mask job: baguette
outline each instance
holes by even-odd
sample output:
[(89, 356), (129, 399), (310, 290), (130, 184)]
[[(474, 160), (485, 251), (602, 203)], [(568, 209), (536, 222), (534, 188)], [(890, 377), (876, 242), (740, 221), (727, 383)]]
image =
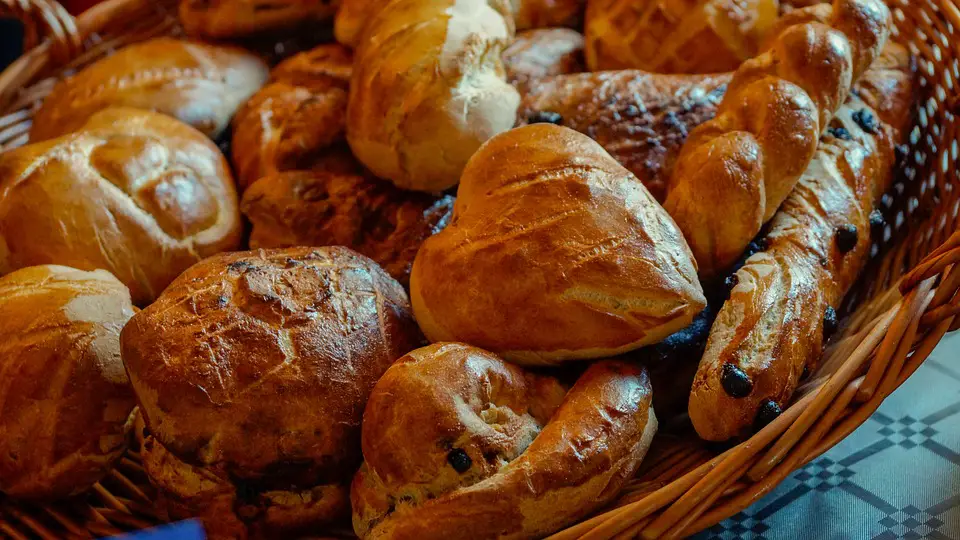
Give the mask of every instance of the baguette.
[(712, 277), (733, 263), (783, 202), (813, 158), (820, 136), (838, 107), (843, 104), (852, 85), (873, 62), (889, 36), (892, 15), (882, 0), (834, 0), (833, 5), (823, 4), (791, 12), (780, 19), (771, 45), (765, 53), (740, 65), (714, 119), (693, 131), (676, 164), (664, 206), (682, 229), (696, 257), (702, 277)]
[(736, 284), (715, 321), (690, 395), (689, 415), (699, 435), (706, 440), (728, 440), (772, 420), (788, 403), (806, 367), (811, 371), (835, 322), (835, 309), (869, 258), (871, 221), (876, 221), (875, 203), (891, 183), (896, 145), (908, 123), (912, 91), (909, 56), (904, 48), (890, 45), (833, 120), (810, 166), (773, 220), (764, 251), (751, 256), (732, 281)]

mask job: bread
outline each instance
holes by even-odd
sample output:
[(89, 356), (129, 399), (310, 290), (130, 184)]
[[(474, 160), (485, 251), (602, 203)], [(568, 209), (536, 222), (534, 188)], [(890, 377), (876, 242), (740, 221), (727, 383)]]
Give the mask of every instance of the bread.
[(488, 138), (513, 127), (519, 98), (515, 89), (506, 82), (501, 53), (514, 37), (513, 21), (507, 0), (395, 0), (373, 13), (363, 32), (362, 43), (356, 52), (347, 116), (347, 138), (353, 153), (372, 172), (402, 188), (430, 192), (442, 191), (455, 185), (467, 160)]
[(228, 166), (215, 144), (198, 131), (170, 117), (139, 109), (112, 108), (93, 115), (81, 131), (55, 139), (36, 143), (0, 154), (0, 274), (36, 264), (65, 264), (82, 270), (107, 269), (129, 288), (136, 305), (148, 304), (181, 272), (205, 256), (239, 247), (241, 228), (237, 197)]
[(581, 72), (585, 70), (583, 58), (583, 36), (575, 30), (564, 28), (548, 28), (517, 33), (516, 40), (502, 53), (508, 82), (518, 89), (522, 95), (538, 86), (540, 81), (549, 76)]
[(0, 278), (0, 492), (12, 497), (48, 500), (71, 496), (89, 489), (109, 472), (112, 465), (126, 449), (135, 401), (120, 359), (118, 332), (134, 312), (128, 290), (106, 271), (86, 272), (60, 266), (38, 266), (20, 270)]
[[(320, 490), (333, 498), (342, 492), (360, 461), (360, 424), (364, 405), (374, 384), (392, 362), (419, 345), (421, 339), (403, 289), (370, 260), (342, 247), (250, 251), (210, 257), (185, 271), (156, 302), (132, 318), (121, 334), (122, 357), (152, 438), (178, 459), (216, 477), (217, 487), (186, 481), (174, 472), (147, 468), (168, 499), (181, 504), (178, 515), (210, 516), (211, 492), (233, 491), (233, 498), (256, 498), (249, 513), (234, 505), (237, 519), (254, 531), (269, 525), (274, 537), (288, 537), (300, 524), (268, 524), (270, 508), (261, 498), (274, 490), (293, 492)], [(314, 526), (333, 517), (346, 506), (328, 499)], [(205, 522), (212, 536), (231, 534), (218, 530), (218, 520)]]
[(554, 364), (569, 360), (607, 357), (654, 343), (687, 326), (705, 304), (694, 263), (677, 227), (641, 184), (596, 143), (575, 131), (549, 124), (537, 124), (511, 130), (492, 139), (479, 150), (465, 169), (450, 226), (425, 241), (415, 260), (411, 281), (411, 297), (418, 323), (431, 341), (461, 341), (491, 350), (518, 364)]
[(657, 201), (662, 202), (666, 195), (666, 186), (680, 151), (690, 132), (697, 126), (713, 118), (730, 79), (730, 75), (663, 75), (634, 70), (563, 75), (541, 79), (525, 93), (520, 107), (519, 120), (521, 124), (549, 121), (574, 129), (591, 137), (644, 184)]
[(357, 48), (360, 42), (361, 35), (367, 23), (375, 17), (376, 13), (386, 2), (382, 0), (340, 0), (340, 6), (336, 14), (334, 22), (334, 35), (338, 43), (351, 48)]
[(338, 143), (345, 143), (345, 121), (349, 80), (352, 69), (352, 56), (349, 50), (339, 45), (323, 45), (312, 50), (293, 56), (276, 67), (271, 74), (271, 82), (255, 94), (238, 111), (234, 119), (231, 156), (240, 188), (244, 190), (262, 177), (282, 171), (308, 168)]
[(751, 257), (735, 276), (736, 285), (713, 326), (689, 400), (689, 415), (699, 435), (707, 440), (727, 440), (763, 426), (787, 406), (804, 370), (813, 371), (822, 347), (836, 321), (835, 309), (869, 259), (874, 206), (891, 182), (895, 148), (908, 125), (913, 95), (908, 53), (901, 47), (888, 46), (888, 52), (864, 77), (863, 82), (833, 120), (812, 163), (772, 221), (765, 243), (766, 250)]
[(323, 22), (332, 18), (336, 12), (339, 0), (180, 0), (179, 9), (179, 18), (188, 35), (211, 39), (225, 39), (241, 37), (268, 32), (275, 32), (292, 29), (305, 24)]
[(523, 30), (539, 28), (570, 27), (575, 28), (581, 27), (586, 7), (587, 0), (510, 0), (512, 5), (515, 24), (517, 30)]
[(891, 14), (882, 0), (834, 0), (833, 5), (823, 4), (791, 12), (780, 19), (770, 46), (764, 54), (743, 64), (734, 77), (714, 119), (698, 127), (688, 139), (674, 169), (664, 206), (677, 222), (688, 241), (704, 278), (716, 275), (735, 261), (783, 202), (813, 158), (821, 132), (826, 129), (836, 109), (843, 104), (851, 86), (878, 56), (890, 32)]
[(168, 38), (157, 38), (126, 47), (59, 82), (35, 114), (30, 134), (31, 141), (46, 140), (78, 130), (95, 113), (110, 106), (126, 106), (157, 111), (177, 118), (215, 139), (223, 132), (238, 107), (263, 85), (268, 75), (267, 65), (255, 56), (241, 49)]
[(778, 0), (589, 0), (585, 26), (587, 64), (591, 71), (635, 68), (658, 73), (715, 73), (733, 71), (744, 61), (755, 56), (759, 52), (763, 39), (778, 17)]
[(371, 258), (403, 285), (407, 286), (414, 258), (423, 241), (447, 225), (453, 206), (453, 197), (404, 191), (365, 172), (344, 149), (340, 154), (331, 155), (307, 171), (292, 171), (270, 175), (261, 179), (245, 192), (240, 206), (252, 225), (250, 244), (252, 248), (343, 245)]
[(354, 530), (361, 539), (408, 538), (449, 540), (539, 538), (577, 521), (613, 499), (633, 475), (645, 455), (657, 427), (647, 374), (636, 365), (609, 361), (592, 364), (568, 392), (552, 377), (537, 375), (517, 368), (482, 350), (462, 344), (436, 344), (412, 352), (389, 368), (372, 393), (363, 418), (363, 453), (365, 461), (354, 480), (351, 492)]

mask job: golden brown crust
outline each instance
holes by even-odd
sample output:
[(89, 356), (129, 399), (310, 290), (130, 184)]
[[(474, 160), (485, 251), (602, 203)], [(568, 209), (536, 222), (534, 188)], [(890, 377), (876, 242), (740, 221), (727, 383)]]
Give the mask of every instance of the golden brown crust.
[(789, 194), (813, 158), (820, 136), (838, 107), (843, 104), (850, 89), (879, 54), (890, 32), (891, 13), (882, 0), (834, 0), (833, 5), (823, 4), (791, 12), (778, 21), (771, 44), (763, 54), (744, 63), (733, 77), (715, 118), (696, 129), (688, 139), (674, 169), (664, 207), (677, 222), (689, 242), (704, 278), (715, 275), (732, 265)]
[(581, 72), (585, 70), (583, 58), (583, 36), (575, 30), (564, 28), (537, 29), (518, 33), (515, 40), (502, 54), (508, 82), (516, 87), (522, 95), (538, 87), (541, 80), (551, 76)]
[(128, 290), (106, 271), (85, 272), (61, 266), (37, 266), (20, 270), (0, 279), (0, 492), (16, 498), (51, 499), (66, 497), (87, 490), (104, 476), (126, 448), (136, 401), (120, 359), (119, 334), (121, 328), (134, 313)]
[(555, 379), (527, 373), (478, 348), (445, 342), (414, 351), (393, 365), (375, 387), (364, 415), (363, 436), (364, 465), (355, 477), (351, 492), (355, 531), (363, 539), (389, 538), (456, 539), (541, 537), (577, 520), (612, 499), (640, 465), (656, 429), (656, 418), (651, 407), (651, 391), (646, 372), (634, 365), (611, 361), (597, 362), (584, 373), (568, 393)]
[[(899, 46), (888, 46), (888, 56), (877, 61), (849, 101), (839, 110), (814, 159), (794, 190), (772, 220), (765, 251), (752, 256), (736, 274), (737, 284), (715, 322), (689, 400), (689, 415), (701, 438), (721, 441), (749, 432), (763, 407), (774, 411), (787, 405), (805, 368), (812, 369), (823, 345), (825, 310), (836, 307), (868, 260), (871, 243), (870, 215), (877, 200), (891, 183), (895, 146), (907, 124), (913, 94), (908, 52)], [(729, 363), (747, 378), (739, 383), (750, 385), (739, 398), (724, 389), (724, 371)], [(855, 226), (853, 244), (841, 248), (836, 235), (841, 227)]]
[(634, 176), (614, 161), (598, 144), (576, 131), (548, 124), (521, 127), (495, 137), (481, 148), (466, 167), (449, 227), (425, 241), (415, 261), (411, 282), (411, 295), (418, 322), (431, 341), (462, 341), (480, 346), (521, 363), (554, 363), (575, 359), (605, 357), (653, 343), (688, 325), (705, 304), (693, 261), (677, 227)]
[(260, 88), (267, 78), (267, 65), (255, 56), (241, 49), (168, 38), (158, 38), (126, 47), (57, 84), (35, 115), (30, 135), (31, 141), (50, 139), (77, 130), (97, 111), (113, 106), (128, 106), (165, 113), (191, 125), (212, 138), (217, 138), (227, 126), (238, 107)]
[(179, 6), (179, 18), (188, 35), (211, 39), (221, 39), (241, 37), (261, 33), (291, 29), (309, 23), (318, 23), (332, 19), (337, 10), (339, 4), (338, 0), (181, 0)]
[(379, 8), (383, 4), (382, 0), (341, 0), (340, 5), (335, 17), (334, 28), (334, 35), (338, 43), (351, 48), (357, 48), (364, 28), (374, 15), (374, 10)]
[(18, 148), (0, 156), (0, 274), (27, 266), (56, 263), (86, 270), (107, 269), (129, 287), (135, 304), (148, 304), (182, 271), (205, 256), (239, 247), (241, 226), (237, 198), (227, 163), (216, 146), (200, 132), (168, 116), (138, 109), (112, 108), (95, 114), (80, 132)]
[(765, 36), (778, 17), (777, 0), (592, 0), (588, 5), (585, 27), (587, 63), (591, 71), (627, 69), (640, 69), (655, 73), (717, 73), (735, 70), (744, 61), (756, 55)]
[(210, 257), (187, 270), (155, 302), (132, 319), (121, 334), (123, 358), (151, 434), (179, 458), (195, 465), (221, 464), (232, 477), (288, 486), (308, 487), (346, 477), (361, 458), (358, 451), (361, 414), (368, 394), (378, 378), (394, 360), (417, 346), (421, 339), (403, 289), (373, 262), (345, 248), (331, 247), (241, 252)]
[(328, 156), (308, 171), (293, 171), (265, 176), (244, 193), (241, 209), (252, 224), (250, 248), (265, 248), (339, 245), (351, 248), (371, 258), (403, 285), (407, 286), (415, 255), (424, 240), (443, 229), (449, 221), (453, 206), (453, 197), (432, 195), (401, 190), (365, 171), (349, 154), (348, 150), (342, 149), (341, 153)]
[(567, 27), (576, 28), (581, 27), (588, 0), (510, 0), (512, 5), (515, 24), (517, 31), (523, 30), (541, 28)]
[(536, 121), (546, 113), (559, 114), (561, 124), (591, 137), (643, 183), (655, 198), (662, 202), (666, 194), (666, 186), (680, 151), (690, 132), (697, 126), (713, 118), (730, 79), (730, 75), (659, 75), (636, 70), (559, 75), (541, 80), (525, 94), (520, 108), (519, 119), (521, 123)]

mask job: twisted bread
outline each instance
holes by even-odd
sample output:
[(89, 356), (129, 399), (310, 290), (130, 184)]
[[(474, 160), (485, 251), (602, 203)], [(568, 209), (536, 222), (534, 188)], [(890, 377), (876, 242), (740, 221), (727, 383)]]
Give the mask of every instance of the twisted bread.
[(361, 538), (475, 539), (498, 538), (505, 539), (541, 537), (578, 520), (614, 498), (642, 461), (658, 425), (651, 404), (651, 388), (645, 371), (635, 365), (611, 361), (598, 362), (587, 369), (568, 393), (553, 377), (539, 376), (510, 365), (491, 354), (463, 344), (444, 343), (413, 351), (389, 368), (371, 394), (363, 419), (363, 452), (365, 460), (352, 485), (351, 499), (354, 512), (354, 529)]
[(704, 277), (715, 275), (733, 263), (789, 194), (815, 154), (820, 135), (854, 83), (879, 54), (889, 34), (890, 12), (882, 0), (834, 0), (832, 6), (825, 4), (794, 11), (780, 19), (771, 47), (764, 54), (743, 64), (736, 73), (719, 108), (717, 117), (693, 131), (677, 162), (664, 205), (685, 234)]
[(532, 30), (519, 33), (513, 43), (504, 51), (503, 56), (508, 82), (518, 89), (522, 95), (537, 87), (542, 79), (550, 76), (580, 72), (584, 71), (583, 58), (583, 36), (575, 30), (564, 28), (550, 28), (546, 29)]
[(854, 96), (839, 110), (807, 171), (772, 221), (764, 252), (753, 255), (735, 275), (736, 285), (713, 326), (689, 399), (689, 414), (700, 437), (711, 440), (726, 440), (772, 419), (788, 403), (805, 368), (812, 370), (835, 315), (831, 313), (866, 263), (870, 249), (871, 214), (875, 203), (890, 184), (895, 147), (908, 123), (912, 92), (908, 53), (900, 47), (887, 46), (888, 51), (865, 76)]
[(441, 191), (456, 184), (467, 161), (482, 143), (492, 136), (513, 127), (519, 98), (515, 89), (506, 82), (501, 53), (514, 37), (514, 24), (507, 0), (394, 0), (373, 13), (363, 32), (362, 44), (356, 52), (347, 116), (347, 139), (356, 157), (371, 171), (403, 188), (425, 191)]

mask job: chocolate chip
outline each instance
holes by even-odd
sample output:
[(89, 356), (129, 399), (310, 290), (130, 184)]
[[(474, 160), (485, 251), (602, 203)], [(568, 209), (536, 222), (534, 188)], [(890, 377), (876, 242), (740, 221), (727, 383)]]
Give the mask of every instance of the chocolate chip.
[(558, 113), (550, 111), (539, 111), (531, 114), (527, 120), (528, 124), (545, 123), (549, 123), (559, 125), (561, 125), (563, 121), (563, 117)]
[(850, 224), (846, 224), (837, 228), (835, 232), (835, 239), (838, 247), (841, 253), (847, 253), (853, 250), (856, 246), (858, 242), (858, 231), (856, 226)]
[(758, 411), (755, 421), (755, 427), (758, 431), (772, 422), (782, 414), (782, 409), (775, 401), (768, 399), (762, 403)]
[(838, 328), (839, 324), (837, 313), (832, 306), (828, 306), (825, 311), (824, 316), (823, 325), (824, 339), (828, 338), (834, 334)]
[(723, 364), (721, 371), (721, 384), (726, 393), (732, 397), (737, 398), (747, 397), (753, 391), (753, 383), (747, 374), (738, 367), (731, 363)]
[(886, 224), (884, 216), (880, 211), (875, 209), (869, 214), (869, 221), (871, 229), (871, 234), (873, 238), (880, 239)]
[(830, 135), (838, 139), (843, 140), (852, 140), (852, 137), (849, 132), (845, 127), (841, 126), (830, 126), (827, 131)]
[(865, 131), (871, 134), (876, 134), (878, 131), (878, 124), (876, 118), (871, 111), (864, 108), (854, 112), (852, 116), (855, 122)]
[(463, 449), (456, 448), (447, 453), (447, 462), (459, 473), (464, 473), (469, 470), (472, 464), (472, 460), (469, 456)]
[(745, 255), (746, 259), (750, 257), (757, 253), (764, 252), (767, 248), (767, 243), (766, 238), (757, 238), (750, 243), (747, 248)]

